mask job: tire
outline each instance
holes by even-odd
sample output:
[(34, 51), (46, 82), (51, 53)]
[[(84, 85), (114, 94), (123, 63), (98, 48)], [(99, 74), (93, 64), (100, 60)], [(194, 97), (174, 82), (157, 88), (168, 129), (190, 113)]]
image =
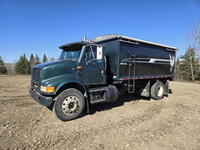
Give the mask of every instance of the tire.
[(152, 85), (151, 88), (151, 97), (156, 100), (159, 100), (163, 98), (164, 96), (164, 84), (160, 81), (158, 81)]
[(63, 121), (68, 121), (79, 117), (82, 113), (85, 107), (85, 100), (83, 95), (79, 90), (72, 88), (71, 88), (62, 92), (58, 97), (54, 104), (53, 111), (58, 118)]

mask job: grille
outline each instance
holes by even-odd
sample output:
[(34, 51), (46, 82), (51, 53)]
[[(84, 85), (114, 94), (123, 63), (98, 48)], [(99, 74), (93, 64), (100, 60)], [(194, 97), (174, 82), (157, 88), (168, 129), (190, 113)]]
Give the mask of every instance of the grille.
[(33, 68), (32, 77), (32, 81), (40, 82), (40, 72), (41, 72), (40, 68)]

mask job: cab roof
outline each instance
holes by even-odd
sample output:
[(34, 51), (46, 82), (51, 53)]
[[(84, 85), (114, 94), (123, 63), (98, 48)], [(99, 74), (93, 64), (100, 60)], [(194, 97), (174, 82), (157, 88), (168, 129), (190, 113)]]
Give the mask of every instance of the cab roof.
[(73, 49), (73, 50), (77, 48), (78, 50), (78, 48), (83, 46), (84, 45), (91, 44), (91, 42), (81, 41), (77, 42), (75, 42), (66, 44), (59, 47), (61, 49), (69, 49), (67, 50)]

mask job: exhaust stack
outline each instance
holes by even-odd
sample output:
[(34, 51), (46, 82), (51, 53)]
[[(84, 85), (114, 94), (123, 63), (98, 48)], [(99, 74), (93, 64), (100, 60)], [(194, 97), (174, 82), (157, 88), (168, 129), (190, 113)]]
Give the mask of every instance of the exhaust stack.
[(85, 35), (83, 40), (86, 41), (87, 39)]

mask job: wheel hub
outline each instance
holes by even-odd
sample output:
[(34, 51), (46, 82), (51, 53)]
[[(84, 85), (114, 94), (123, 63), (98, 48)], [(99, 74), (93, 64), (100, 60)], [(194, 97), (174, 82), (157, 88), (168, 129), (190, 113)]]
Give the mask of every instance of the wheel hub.
[(74, 107), (74, 103), (72, 102), (70, 102), (68, 106), (69, 109), (72, 109)]
[(70, 96), (68, 97), (63, 101), (62, 106), (62, 111), (66, 114), (71, 115), (76, 114), (79, 110), (80, 108), (79, 103), (79, 99), (77, 97), (73, 96)]

